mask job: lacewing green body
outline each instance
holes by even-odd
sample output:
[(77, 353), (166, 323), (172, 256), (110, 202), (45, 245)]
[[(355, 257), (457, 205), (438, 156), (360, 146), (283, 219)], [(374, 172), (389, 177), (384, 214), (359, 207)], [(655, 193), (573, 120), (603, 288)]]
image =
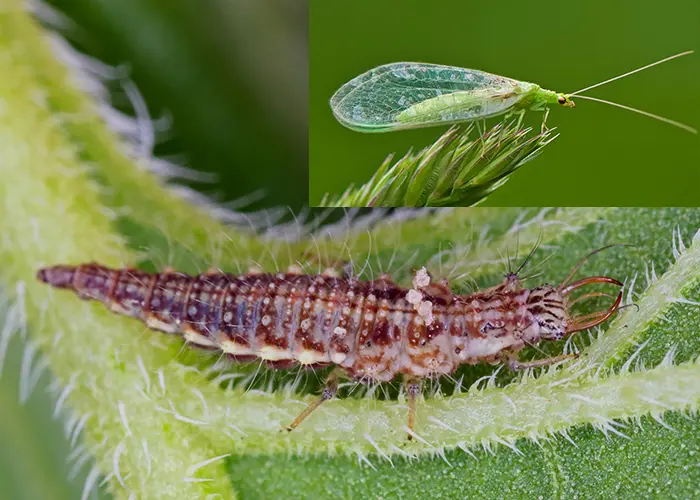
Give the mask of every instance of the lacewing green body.
[(557, 103), (566, 107), (576, 107), (572, 97), (600, 102), (650, 117), (696, 134), (695, 128), (670, 119), (614, 102), (582, 95), (582, 93), (674, 59), (692, 54), (692, 50), (676, 54), (572, 93), (560, 93), (544, 89), (538, 85), (476, 70), (425, 63), (403, 62), (382, 65), (358, 76), (341, 87), (332, 97), (330, 103), (334, 114), (340, 123), (351, 129), (362, 132), (381, 132), (473, 121), (511, 113), (522, 113), (528, 110), (544, 110), (548, 104)]
[(557, 103), (573, 107), (573, 103), (563, 94), (543, 89), (536, 84), (512, 79), (482, 71), (434, 64), (402, 62), (379, 66), (355, 78), (341, 87), (331, 98), (331, 107), (336, 118), (348, 128), (362, 132), (381, 132), (480, 120), (511, 112), (520, 112), (529, 109), (542, 109), (546, 104)]

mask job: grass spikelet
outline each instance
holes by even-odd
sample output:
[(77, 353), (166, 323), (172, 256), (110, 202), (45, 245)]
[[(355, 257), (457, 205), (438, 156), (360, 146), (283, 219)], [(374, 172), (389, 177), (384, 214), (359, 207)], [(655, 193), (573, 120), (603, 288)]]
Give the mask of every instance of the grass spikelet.
[(392, 164), (393, 156), (389, 156), (366, 184), (358, 187), (351, 186), (340, 196), (325, 195), (319, 206), (325, 207), (391, 207), (408, 206), (415, 207), (472, 206), (481, 202), (491, 193), (506, 182), (511, 174), (541, 153), (544, 147), (557, 137), (552, 129), (545, 129), (538, 134), (532, 134), (532, 128), (522, 126), (519, 120), (500, 122), (482, 135), (475, 135), (476, 128), (473, 124), (463, 129), (452, 127), (428, 147), (416, 153), (410, 152)]

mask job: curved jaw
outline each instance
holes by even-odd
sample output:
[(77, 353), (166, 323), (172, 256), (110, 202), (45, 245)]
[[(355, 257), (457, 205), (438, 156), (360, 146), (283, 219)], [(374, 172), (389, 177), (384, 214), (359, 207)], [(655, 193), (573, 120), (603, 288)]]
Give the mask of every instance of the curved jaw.
[[(613, 304), (606, 310), (584, 315), (571, 317), (571, 323), (567, 325), (566, 334), (570, 334), (579, 331), (594, 327), (604, 322), (612, 316), (618, 309), (622, 299), (622, 291), (620, 291), (617, 296)], [(623, 283), (610, 277), (602, 276), (595, 276), (582, 279), (568, 285), (561, 289), (562, 296), (565, 297), (575, 290), (589, 284), (600, 283), (608, 283), (623, 287)], [(607, 296), (607, 294), (599, 293), (594, 292), (578, 299), (597, 296)]]

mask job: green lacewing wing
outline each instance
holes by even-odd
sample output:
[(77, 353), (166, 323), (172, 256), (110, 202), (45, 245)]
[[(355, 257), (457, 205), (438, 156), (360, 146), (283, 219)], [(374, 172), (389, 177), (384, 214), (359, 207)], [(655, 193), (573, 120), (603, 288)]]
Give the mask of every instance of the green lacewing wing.
[(675, 58), (690, 54), (694, 51), (687, 51), (666, 58), (570, 94), (566, 94), (544, 89), (533, 83), (513, 79), (478, 70), (416, 62), (401, 62), (382, 65), (361, 74), (342, 86), (331, 98), (330, 105), (337, 120), (350, 129), (362, 132), (382, 132), (481, 120), (504, 114), (522, 113), (528, 110), (544, 110), (548, 104), (557, 103), (565, 107), (576, 107), (572, 97), (601, 102), (649, 116), (697, 134), (692, 127), (647, 112), (601, 99), (579, 95), (583, 92)]
[(489, 118), (512, 111), (540, 106), (546, 103), (557, 102), (560, 96), (535, 84), (516, 80), (477, 70), (423, 63), (400, 62), (380, 66), (355, 78), (341, 87), (331, 99), (331, 106), (336, 117), (346, 127), (363, 132), (377, 132), (430, 126)]

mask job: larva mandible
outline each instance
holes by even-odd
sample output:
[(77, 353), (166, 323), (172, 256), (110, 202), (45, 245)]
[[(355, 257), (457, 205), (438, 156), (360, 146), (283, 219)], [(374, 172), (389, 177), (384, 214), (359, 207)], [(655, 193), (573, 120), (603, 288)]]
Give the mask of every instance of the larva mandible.
[(608, 283), (623, 287), (622, 282), (606, 276), (593, 276), (569, 283), (580, 266), (599, 249), (580, 261), (559, 286), (544, 285), (533, 288), (522, 287), (517, 273), (509, 273), (500, 285), (468, 295), (453, 295), (446, 281), (432, 282), (424, 267), (417, 271), (410, 289), (399, 287), (386, 274), (376, 280), (364, 281), (354, 278), (292, 273), (232, 275), (216, 271), (194, 276), (168, 270), (154, 274), (134, 269), (112, 269), (93, 263), (75, 266), (59, 265), (38, 270), (37, 279), (54, 287), (73, 290), (80, 298), (100, 301), (115, 313), (140, 318), (149, 328), (170, 333), (182, 333), (186, 340), (198, 346), (221, 349), (240, 362), (261, 358), (273, 367), (335, 365), (321, 396), (298, 416), (287, 429), (292, 430), (323, 402), (335, 396), (340, 376), (376, 382), (390, 381), (402, 373), (409, 402), (408, 426), (410, 439), (414, 427), (416, 402), (422, 378), (437, 377), (454, 372), (461, 363), (504, 362), (513, 370), (550, 365), (574, 356), (564, 355), (527, 362), (518, 361), (517, 352), (527, 345), (533, 345), (543, 340), (559, 340), (567, 335), (604, 323), (618, 308), (622, 298), (622, 290), (608, 310), (572, 317), (568, 311), (574, 302), (603, 294), (594, 291), (569, 302), (569, 293), (590, 284)]

